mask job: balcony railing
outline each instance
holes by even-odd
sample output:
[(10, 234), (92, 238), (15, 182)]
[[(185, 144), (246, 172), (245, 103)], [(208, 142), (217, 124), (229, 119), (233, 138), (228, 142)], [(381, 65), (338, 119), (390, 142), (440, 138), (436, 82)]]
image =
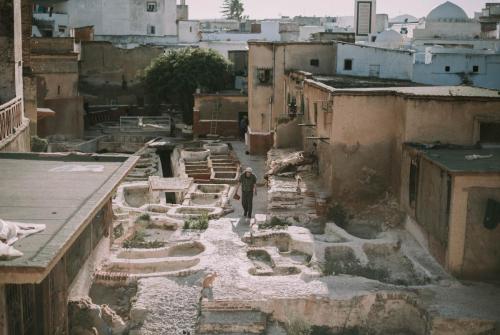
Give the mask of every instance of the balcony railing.
[(16, 133), (16, 129), (21, 126), (22, 122), (22, 117), (23, 113), (22, 106), (22, 97), (17, 97), (2, 105), (0, 105), (0, 141)]

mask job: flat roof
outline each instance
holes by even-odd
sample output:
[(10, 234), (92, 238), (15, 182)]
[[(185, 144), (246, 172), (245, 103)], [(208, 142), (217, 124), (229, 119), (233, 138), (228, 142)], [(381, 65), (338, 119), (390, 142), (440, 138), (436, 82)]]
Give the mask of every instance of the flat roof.
[(332, 90), (337, 94), (349, 93), (358, 94), (397, 94), (412, 97), (436, 97), (471, 98), (479, 98), (500, 99), (500, 91), (489, 89), (466, 86), (416, 86), (419, 84), (412, 83), (413, 86), (409, 87), (386, 87), (382, 88), (378, 87), (364, 88), (352, 88), (338, 89)]
[[(487, 149), (483, 148), (477, 149), (446, 149), (424, 149), (418, 150), (424, 158), (432, 162), (448, 172), (455, 174), (464, 174), (493, 173), (497, 174), (500, 173), (500, 149)], [(466, 157), (470, 157), (477, 154), (477, 159), (468, 160)]]
[(408, 80), (387, 79), (372, 77), (363, 77), (343, 75), (326, 76), (316, 75), (311, 76), (313, 79), (331, 87), (340, 89), (345, 88), (366, 88), (389, 87), (412, 86), (421, 85)]
[(24, 256), (9, 260), (0, 261), (0, 283), (40, 282), (64, 254), (90, 222), (97, 212), (110, 198), (118, 185), (139, 159), (137, 156), (80, 154), (73, 153), (65, 154), (0, 153), (0, 219), (24, 223), (46, 224), (45, 230), (17, 241), (12, 247), (22, 252)]

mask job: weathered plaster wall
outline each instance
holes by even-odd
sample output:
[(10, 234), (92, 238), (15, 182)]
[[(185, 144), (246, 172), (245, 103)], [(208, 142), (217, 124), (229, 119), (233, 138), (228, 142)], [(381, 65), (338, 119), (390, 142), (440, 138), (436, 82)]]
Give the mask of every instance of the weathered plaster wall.
[(84, 113), (83, 106), (83, 97), (77, 96), (79, 97), (68, 97), (53, 99), (46, 99), (44, 102), (44, 106), (55, 111), (55, 116), (43, 119), (38, 122), (38, 132), (39, 136), (44, 137), (57, 134), (77, 138), (82, 138), (83, 136), (84, 123), (83, 118)]
[[(82, 95), (88, 95), (89, 101), (97, 103), (109, 103), (110, 98), (118, 103), (122, 100), (137, 102), (137, 96), (145, 96), (140, 83), (140, 78), (144, 73), (145, 68), (150, 65), (151, 61), (163, 53), (163, 48), (144, 46), (133, 49), (123, 49), (115, 47), (110, 43), (106, 42), (82, 42), (82, 49), (80, 67), (80, 76), (79, 87)], [(93, 101), (89, 96), (94, 96)]]
[(360, 195), (370, 197), (379, 195), (398, 182), (400, 157), (396, 156), (401, 147), (397, 137), (400, 132), (402, 113), (404, 109), (404, 100), (399, 97), (391, 96), (355, 95), (343, 94), (334, 96), (332, 127), (329, 141), (332, 148), (332, 163), (331, 167), (333, 171), (332, 188), (334, 194), (348, 196)]
[(449, 246), (447, 258), (447, 268), (456, 275), (474, 279), (489, 278), (499, 278), (499, 266), (500, 262), (498, 240), (500, 236), (500, 228), (490, 231), (482, 227), (482, 218), (484, 217), (485, 199), (489, 197), (500, 201), (500, 175), (480, 176), (472, 176), (456, 176), (453, 180), (453, 191), (451, 205), (449, 240)]
[[(277, 118), (285, 112), (286, 106), (285, 81), (288, 72), (298, 69), (316, 74), (334, 74), (336, 61), (336, 45), (332, 43), (262, 43), (249, 43), (248, 87), (249, 93), (249, 108), (250, 134), (255, 133), (255, 136), (268, 136), (274, 130)], [(258, 69), (270, 69), (272, 73), (272, 80), (267, 84), (258, 83)], [(251, 143), (251, 150), (262, 151), (267, 151), (268, 148), (253, 148)], [(315, 66), (312, 60), (317, 60), (319, 64)]]
[(210, 133), (212, 120), (217, 120), (216, 133), (222, 136), (239, 137), (239, 123), (240, 117), (248, 114), (248, 97), (243, 95), (220, 95), (210, 94), (206, 95), (200, 94), (196, 94), (194, 104), (194, 114), (193, 133), (198, 136), (202, 135), (206, 135)]
[(500, 101), (491, 101), (476, 99), (431, 99), (423, 97), (419, 99), (409, 99), (406, 105), (405, 134), (402, 141), (417, 142), (428, 142), (439, 141), (443, 143), (449, 143), (465, 145), (475, 144), (478, 139), (477, 129), (475, 127), (475, 118), (483, 116), (493, 116), (500, 117)]

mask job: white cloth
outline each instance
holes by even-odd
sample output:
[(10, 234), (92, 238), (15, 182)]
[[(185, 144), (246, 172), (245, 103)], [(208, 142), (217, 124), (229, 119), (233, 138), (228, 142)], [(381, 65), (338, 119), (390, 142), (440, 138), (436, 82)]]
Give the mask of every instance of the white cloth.
[(47, 226), (43, 224), (31, 224), (16, 222), (1, 220), (0, 218), (0, 259), (10, 259), (22, 256), (24, 254), (11, 246), (13, 244), (20, 239), (39, 232), (44, 230)]

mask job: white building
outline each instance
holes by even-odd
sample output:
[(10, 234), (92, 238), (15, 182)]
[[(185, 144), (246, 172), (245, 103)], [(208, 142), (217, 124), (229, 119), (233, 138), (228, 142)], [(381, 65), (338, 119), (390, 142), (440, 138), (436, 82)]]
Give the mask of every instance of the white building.
[(200, 22), (196, 20), (187, 20), (183, 21), (178, 21), (178, 43), (184, 43), (191, 44), (200, 42), (201, 37), (200, 26)]
[(178, 10), (176, 0), (75, 0), (59, 1), (55, 0), (50, 9), (55, 13), (63, 13), (67, 15), (68, 29), (86, 26), (94, 26), (95, 40), (109, 40), (116, 43), (129, 44), (165, 44), (177, 42), (177, 20)]
[(390, 79), (407, 80), (412, 80), (413, 64), (413, 51), (386, 49), (359, 44), (339, 43), (337, 45), (337, 74), (366, 77), (374, 77)]
[(479, 22), (469, 18), (463, 9), (450, 1), (448, 1), (433, 9), (426, 17), (424, 27), (415, 29), (413, 33), (414, 39), (457, 39), (461, 40), (468, 39), (478, 39), (481, 35), (481, 27)]
[(413, 81), (420, 83), (436, 85), (456, 85), (465, 84), (480, 87), (500, 90), (500, 54), (494, 50), (485, 50), (444, 48), (439, 46), (427, 47), (426, 53), (421, 53), (415, 54), (414, 68), (413, 73)]

